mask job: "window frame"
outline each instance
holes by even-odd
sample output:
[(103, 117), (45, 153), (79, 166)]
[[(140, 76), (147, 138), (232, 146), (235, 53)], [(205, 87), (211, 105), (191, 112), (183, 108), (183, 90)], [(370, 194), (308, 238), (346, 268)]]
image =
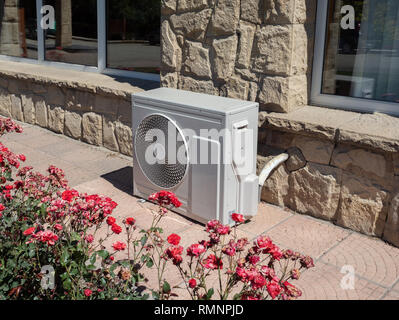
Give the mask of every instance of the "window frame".
[(326, 94), (322, 93), (323, 72), (326, 46), (329, 0), (317, 0), (317, 11), (315, 31), (315, 41), (313, 65), (311, 91), (310, 103), (317, 106), (329, 107), (339, 109), (361, 112), (366, 112), (370, 113), (379, 112), (399, 116), (399, 103), (387, 102), (370, 99), (366, 99)]
[(108, 68), (107, 65), (107, 32), (106, 9), (106, 0), (97, 0), (97, 40), (98, 44), (97, 57), (97, 67), (80, 65), (69, 63), (51, 61), (45, 60), (45, 44), (44, 33), (40, 23), (41, 12), (40, 12), (43, 5), (43, 0), (36, 0), (36, 5), (38, 48), (38, 58), (36, 59), (10, 56), (6, 55), (0, 55), (0, 60), (5, 61), (22, 62), (40, 65), (57, 67), (57, 68), (104, 74), (106, 75), (117, 76), (160, 82), (160, 75), (156, 74), (132, 71), (123, 70)]

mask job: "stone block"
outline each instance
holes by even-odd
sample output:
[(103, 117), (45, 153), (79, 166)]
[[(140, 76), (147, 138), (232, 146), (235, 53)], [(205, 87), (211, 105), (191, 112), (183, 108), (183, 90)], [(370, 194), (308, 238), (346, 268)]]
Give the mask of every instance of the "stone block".
[(294, 23), (299, 24), (311, 24), (315, 22), (316, 16), (317, 0), (295, 0), (295, 8), (294, 19)]
[(117, 104), (118, 104), (118, 110), (117, 117), (118, 121), (126, 125), (131, 127), (132, 121), (132, 109), (131, 102), (123, 100), (119, 100)]
[[(289, 192), (289, 173), (283, 164), (273, 171), (269, 178), (266, 181), (262, 189), (261, 196), (262, 200), (275, 205), (280, 206), (285, 206)], [(266, 157), (258, 156), (257, 161), (258, 175), (264, 167), (273, 157)]]
[(237, 59), (236, 66), (239, 68), (249, 68), (250, 66), (251, 55), (254, 37), (256, 29), (254, 25), (240, 21), (239, 28), (240, 35), (239, 40), (237, 55)]
[(291, 67), (293, 44), (293, 25), (265, 25), (265, 26), (258, 28), (255, 34), (255, 38), (252, 53), (252, 71), (270, 75), (289, 76), (291, 73)]
[(299, 24), (295, 24), (293, 27), (293, 48), (290, 75), (300, 75), (309, 73), (311, 69), (312, 64), (313, 50), (314, 33), (313, 26)]
[(210, 29), (210, 33), (217, 36), (234, 34), (236, 32), (239, 20), (240, 12), (240, 0), (219, 0), (216, 4), (211, 20)]
[(165, 68), (170, 69), (174, 71), (177, 71), (181, 69), (182, 52), (175, 35), (171, 29), (168, 20), (164, 20), (162, 23), (161, 34), (162, 32), (161, 49), (161, 60), (163, 71)]
[(399, 178), (396, 179), (395, 188), (394, 187), (395, 192), (391, 200), (390, 207), (388, 213), (387, 221), (386, 221), (383, 235), (383, 239), (398, 247), (399, 247), (399, 190)]
[(161, 12), (163, 16), (165, 15), (169, 15), (175, 13), (176, 11), (177, 0), (161, 0)]
[(66, 104), (67, 110), (73, 111), (84, 112), (89, 112), (94, 110), (95, 109), (96, 101), (96, 97), (97, 95), (84, 91), (76, 90), (72, 89), (68, 89), (66, 95)]
[(49, 86), (48, 89), (46, 96), (46, 101), (49, 105), (64, 106), (65, 104), (65, 95), (61, 88), (54, 86)]
[(263, 15), (262, 13), (264, 12), (263, 8), (263, 4), (264, 0), (246, 0), (241, 2), (241, 12), (240, 19), (243, 20), (250, 22), (254, 24), (259, 24), (261, 23), (263, 19)]
[(44, 128), (47, 128), (48, 122), (47, 109), (46, 102), (42, 99), (37, 99), (35, 102), (35, 120), (36, 124)]
[(48, 128), (53, 131), (57, 133), (63, 134), (64, 132), (64, 121), (65, 115), (64, 111), (61, 107), (49, 105), (48, 108)]
[(78, 140), (81, 139), (82, 135), (82, 116), (79, 114), (74, 112), (66, 111), (65, 112), (65, 118), (64, 129), (65, 135)]
[(133, 154), (133, 149), (132, 132), (131, 127), (126, 126), (118, 122), (115, 125), (115, 132), (117, 140), (119, 145), (119, 149), (121, 153), (130, 156), (134, 155)]
[(384, 155), (380, 154), (364, 149), (358, 148), (354, 146), (346, 145), (338, 145), (333, 154), (331, 164), (335, 166), (359, 175), (368, 175), (366, 176), (375, 175), (383, 179), (386, 175), (387, 167), (387, 162)]
[(327, 220), (332, 220), (335, 218), (340, 198), (340, 187), (342, 176), (342, 170), (326, 166), (310, 163), (308, 163), (307, 166), (290, 174), (289, 181), (290, 188), (289, 191), (289, 207), (297, 212), (310, 215), (319, 218)]
[(287, 151), (290, 157), (289, 158), (286, 162), (286, 166), (289, 171), (291, 172), (296, 171), (305, 167), (307, 162), (300, 149), (296, 148), (297, 147), (293, 147), (287, 150)]
[(5, 90), (9, 89), (8, 88), (8, 80), (4, 78), (0, 78), (0, 89)]
[(398, 152), (393, 154), (393, 158), (394, 174), (398, 176), (399, 176), (399, 154)]
[(182, 1), (178, 1), (177, 10), (178, 12), (189, 11), (194, 11), (203, 9), (207, 7), (208, 7), (208, 0), (186, 0)]
[(11, 77), (8, 81), (8, 91), (11, 93), (16, 94), (20, 94), (24, 92), (28, 92), (29, 90), (29, 82), (17, 79), (11, 79)]
[(107, 118), (109, 117), (104, 116), (103, 119), (103, 146), (108, 149), (112, 151), (119, 152), (119, 149), (118, 142), (115, 135), (115, 127), (113, 119)]
[(211, 74), (210, 62), (209, 55), (209, 49), (203, 47), (201, 43), (187, 41), (187, 45), (185, 49), (185, 56), (183, 68), (184, 72), (190, 74), (194, 75), (198, 77), (210, 79), (212, 75)]
[(23, 112), (24, 116), (24, 121), (30, 124), (35, 124), (35, 96), (31, 95), (21, 95), (21, 99)]
[(112, 115), (116, 115), (118, 111), (119, 104), (125, 102), (125, 100), (120, 99), (113, 96), (105, 96), (97, 94), (94, 96), (95, 102), (94, 109), (95, 113), (99, 114)]
[(212, 9), (206, 9), (199, 12), (190, 12), (179, 14), (172, 15), (170, 18), (170, 22), (173, 28), (177, 35), (182, 35), (188, 39), (199, 41), (201, 41), (204, 39), (210, 17), (212, 13)]
[(287, 113), (306, 105), (308, 102), (307, 75), (301, 75), (301, 76), (283, 77), (265, 77), (262, 84), (262, 87), (259, 93), (259, 101), (263, 110)]
[(216, 88), (215, 87), (213, 82), (211, 81), (197, 80), (190, 77), (180, 76), (178, 87), (179, 89), (189, 91), (209, 94), (218, 95), (218, 89)]
[(0, 89), (0, 115), (4, 116), (5, 117), (11, 117), (11, 102), (10, 95), (7, 90)]
[(389, 194), (383, 187), (378, 185), (373, 181), (365, 177), (361, 177), (350, 174), (344, 173), (343, 176), (341, 191), (341, 199), (338, 214), (337, 224), (344, 227), (369, 235), (381, 237), (384, 227), (387, 214), (387, 202)]
[(20, 97), (15, 95), (11, 95), (10, 100), (11, 98), (11, 115), (14, 120), (23, 121), (24, 121), (23, 114), (21, 98)]
[(293, 145), (300, 149), (306, 160), (312, 162), (326, 165), (330, 164), (330, 162), (334, 149), (334, 145), (331, 141), (315, 139), (314, 137), (308, 137), (298, 135), (300, 136), (296, 136), (293, 142)]
[(230, 78), (233, 73), (236, 56), (237, 48), (237, 36), (235, 35), (230, 37), (213, 41), (213, 49), (214, 53), (213, 64), (213, 69), (216, 80), (222, 81)]
[(295, 5), (296, 0), (265, 0), (264, 17), (264, 23), (269, 24), (288, 24), (292, 23), (294, 19)]
[(8, 6), (4, 7), (4, 11), (3, 22), (18, 22), (18, 8), (16, 7), (6, 7)]
[(247, 81), (242, 80), (238, 78), (233, 78), (228, 79), (224, 87), (225, 87), (226, 91), (226, 96), (232, 98), (244, 100), (247, 100), (248, 94), (249, 85)]
[(82, 122), (82, 126), (83, 132), (82, 130), (83, 140), (86, 142), (93, 145), (102, 146), (103, 131), (102, 124), (102, 118), (100, 115), (93, 113), (87, 113), (83, 115)]
[(173, 73), (161, 72), (161, 87), (172, 88), (173, 88), (177, 89), (178, 85), (178, 75), (177, 73)]

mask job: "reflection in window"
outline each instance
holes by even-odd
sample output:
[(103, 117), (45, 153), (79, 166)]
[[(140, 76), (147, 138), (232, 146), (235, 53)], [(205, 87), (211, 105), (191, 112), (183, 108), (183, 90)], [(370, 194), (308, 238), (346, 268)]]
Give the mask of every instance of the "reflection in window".
[(36, 6), (35, 1), (29, 0), (10, 1), (0, 0), (0, 54), (18, 57), (37, 59), (37, 33), (36, 10)]
[(46, 0), (44, 4), (53, 6), (55, 10), (55, 29), (45, 30), (46, 60), (84, 65), (89, 66), (97, 66), (97, 0)]
[(160, 63), (160, 0), (107, 0), (107, 67), (111, 68), (142, 72), (159, 73)]
[[(399, 0), (330, 0), (327, 33), (327, 42), (324, 65), (322, 93), (329, 94), (394, 102), (399, 102)], [(341, 23), (346, 14), (341, 14), (341, 7), (351, 5), (355, 11), (354, 28), (344, 29)]]

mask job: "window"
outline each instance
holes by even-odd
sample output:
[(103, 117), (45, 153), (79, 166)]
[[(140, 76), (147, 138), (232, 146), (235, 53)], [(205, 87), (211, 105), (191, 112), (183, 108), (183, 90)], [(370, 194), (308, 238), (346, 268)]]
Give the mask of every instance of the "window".
[(321, 0), (318, 5), (318, 11), (312, 95), (312, 102), (317, 104), (363, 111), (378, 111), (399, 114), (399, 0)]
[[(159, 81), (160, 61), (160, 0), (154, 0), (141, 1), (137, 0), (20, 0), (10, 1), (0, 0), (0, 60), (24, 61), (69, 68), (85, 71), (96, 72)], [(42, 28), (42, 17), (46, 18), (45, 29)], [(49, 6), (54, 10), (48, 10)]]
[(70, 0), (66, 1), (54, 0), (45, 0), (44, 5), (51, 5), (55, 10), (55, 29), (44, 30), (45, 46), (45, 60), (54, 61), (76, 64), (80, 64), (88, 66), (97, 66), (98, 55), (97, 26), (97, 0)]
[(0, 1), (1, 6), (0, 9), (0, 26), (1, 30), (0, 37), (0, 54), (18, 57), (37, 59), (37, 52), (38, 48), (37, 41), (37, 35), (36, 6), (35, 2), (30, 0), (20, 0), (16, 6), (5, 5), (5, 1)]
[(160, 0), (133, 1), (129, 0), (107, 0), (107, 67), (117, 69), (155, 73), (159, 73), (160, 67)]

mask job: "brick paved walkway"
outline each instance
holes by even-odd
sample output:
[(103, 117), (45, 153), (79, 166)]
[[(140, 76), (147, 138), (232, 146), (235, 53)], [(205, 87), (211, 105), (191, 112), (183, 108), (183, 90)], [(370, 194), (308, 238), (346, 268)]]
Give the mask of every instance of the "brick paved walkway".
[[(259, 207), (258, 216), (251, 222), (239, 228), (242, 235), (252, 239), (261, 234), (266, 234), (283, 248), (289, 248), (313, 256), (316, 267), (305, 272), (300, 280), (296, 283), (303, 291), (303, 299), (391, 299), (399, 300), (399, 249), (391, 246), (378, 239), (371, 238), (310, 217), (297, 214), (263, 203)], [(64, 169), (71, 186), (82, 192), (103, 194), (112, 197), (119, 205), (114, 215), (120, 220), (128, 216), (135, 216), (140, 227), (147, 227), (151, 220), (150, 213), (139, 205), (137, 198), (131, 196), (132, 184), (132, 174), (131, 159), (100, 148), (93, 147), (30, 125), (23, 124), (24, 133), (4, 136), (1, 140), (15, 152), (27, 155), (27, 164), (42, 172), (51, 164)], [(205, 238), (202, 226), (174, 213), (169, 213), (162, 224), (165, 233), (178, 232), (182, 238), (183, 246)], [(340, 268), (347, 265), (353, 266), (356, 273), (355, 290), (343, 290), (340, 285), (343, 275)], [(179, 285), (179, 279), (173, 269), (167, 276), (171, 278), (172, 285)]]

